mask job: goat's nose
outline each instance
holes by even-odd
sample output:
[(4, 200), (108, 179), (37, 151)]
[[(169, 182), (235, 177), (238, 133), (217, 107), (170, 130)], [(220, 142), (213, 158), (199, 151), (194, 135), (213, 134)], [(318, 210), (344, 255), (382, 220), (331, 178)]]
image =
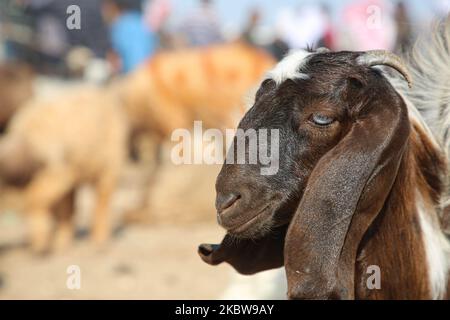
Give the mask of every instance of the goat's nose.
[(234, 193), (223, 194), (219, 193), (217, 196), (216, 201), (216, 208), (219, 214), (223, 212), (223, 211), (232, 206), (235, 202), (241, 198), (240, 194)]

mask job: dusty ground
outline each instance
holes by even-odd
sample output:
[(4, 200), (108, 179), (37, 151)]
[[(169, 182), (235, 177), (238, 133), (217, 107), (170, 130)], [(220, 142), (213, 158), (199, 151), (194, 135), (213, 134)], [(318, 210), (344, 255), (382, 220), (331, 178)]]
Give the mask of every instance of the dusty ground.
[[(113, 239), (103, 248), (96, 248), (89, 242), (88, 231), (90, 216), (90, 209), (95, 198), (89, 188), (82, 190), (78, 196), (77, 225), (80, 231), (78, 236), (72, 247), (63, 252), (41, 257), (32, 255), (24, 243), (26, 231), (23, 215), (17, 214), (14, 209), (8, 209), (9, 204), (20, 201), (20, 195), (10, 196), (0, 195), (0, 299), (205, 299), (218, 298), (226, 287), (231, 273), (229, 266), (212, 267), (202, 263), (195, 250), (200, 242), (219, 242), (224, 232), (215, 224), (214, 205), (214, 181), (218, 168), (214, 167), (190, 166), (176, 167), (167, 163), (159, 172), (155, 190), (147, 195), (150, 199), (150, 210), (146, 211), (150, 220), (148, 224), (130, 225), (124, 224), (124, 212), (138, 206), (148, 192), (141, 190), (145, 174), (140, 168), (128, 167), (113, 201), (111, 213), (115, 230)], [(67, 269), (71, 265), (78, 265), (81, 270), (81, 290), (69, 290), (65, 284), (68, 278)]]
[[(196, 253), (196, 246), (201, 242), (207, 240), (218, 240), (220, 232), (214, 225), (198, 224), (188, 228), (164, 226), (156, 227), (131, 227), (118, 234), (108, 246), (100, 251), (89, 244), (87, 240), (80, 240), (67, 252), (44, 257), (32, 256), (27, 249), (20, 247), (5, 249), (0, 253), (0, 273), (2, 285), (0, 292), (0, 299), (211, 299), (219, 297), (227, 284), (230, 273), (227, 265), (214, 268), (201, 262)], [(81, 290), (69, 290), (65, 284), (68, 278), (67, 269), (71, 265), (78, 265), (81, 271)]]

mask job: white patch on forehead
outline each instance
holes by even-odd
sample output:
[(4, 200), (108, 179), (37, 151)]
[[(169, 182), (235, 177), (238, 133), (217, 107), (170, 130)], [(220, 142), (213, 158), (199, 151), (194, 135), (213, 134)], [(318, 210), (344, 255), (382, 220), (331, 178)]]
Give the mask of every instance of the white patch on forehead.
[(297, 50), (292, 52), (284, 58), (270, 71), (268, 73), (266, 79), (272, 79), (279, 85), (288, 79), (309, 79), (308, 75), (299, 71), (305, 63), (307, 57), (313, 53), (303, 50)]

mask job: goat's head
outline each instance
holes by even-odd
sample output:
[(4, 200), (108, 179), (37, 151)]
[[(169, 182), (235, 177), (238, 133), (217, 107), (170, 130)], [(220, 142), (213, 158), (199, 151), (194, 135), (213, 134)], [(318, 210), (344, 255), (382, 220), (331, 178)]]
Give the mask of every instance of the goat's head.
[(410, 82), (410, 77), (399, 59), (393, 55), (382, 51), (333, 53), (322, 50), (314, 53), (298, 52), (284, 59), (261, 85), (253, 105), (239, 124), (240, 129), (279, 129), (279, 170), (275, 175), (260, 175), (260, 165), (224, 164), (216, 182), (218, 222), (229, 231), (221, 245), (201, 245), (198, 251), (203, 260), (213, 265), (226, 261), (235, 267), (239, 272), (248, 274), (285, 265), (291, 297), (308, 298), (352, 297), (354, 266), (359, 242), (382, 207), (393, 183), (408, 139), (410, 126), (405, 103), (381, 72), (370, 67), (381, 65), (393, 67)]

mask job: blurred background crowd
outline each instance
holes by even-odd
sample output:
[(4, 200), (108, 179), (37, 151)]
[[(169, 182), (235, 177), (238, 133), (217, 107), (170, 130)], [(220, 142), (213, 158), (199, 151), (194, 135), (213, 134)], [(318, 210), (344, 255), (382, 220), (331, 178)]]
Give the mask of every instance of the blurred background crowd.
[[(0, 298), (204, 298), (228, 297), (231, 270), (227, 265), (214, 268), (202, 264), (196, 253), (196, 247), (200, 242), (219, 241), (224, 232), (215, 224), (214, 181), (220, 167), (216, 165), (175, 165), (169, 157), (174, 144), (169, 140), (174, 129), (182, 128), (191, 129), (194, 120), (203, 120), (205, 127), (222, 129), (234, 126), (245, 109), (245, 96), (255, 86), (266, 71), (292, 49), (326, 47), (335, 50), (386, 49), (400, 54), (409, 50), (420, 33), (428, 28), (433, 20), (447, 16), (450, 10), (450, 0), (325, 0), (319, 1), (293, 0), (0, 0)], [(70, 290), (66, 284), (70, 264), (79, 266), (82, 273), (82, 289)], [(56, 229), (56, 240), (49, 240), (50, 229)], [(94, 242), (84, 239), (89, 233), (94, 233)], [(56, 242), (55, 251), (47, 248), (50, 241)], [(77, 240), (69, 244), (72, 235)]]
[[(450, 6), (447, 0), (420, 1), (416, 0), (394, 1), (385, 0), (301, 1), (292, 0), (276, 1), (262, 1), (188, 0), (119, 0), (115, 1), (89, 0), (78, 0), (74, 2), (81, 10), (81, 25), (79, 29), (68, 29), (66, 25), (69, 14), (66, 9), (75, 1), (63, 0), (1, 0), (0, 5), (1, 56), (3, 60), (15, 59), (28, 62), (38, 71), (65, 75), (75, 67), (75, 56), (80, 59), (89, 57), (108, 61), (112, 72), (128, 72), (160, 50), (205, 46), (240, 39), (252, 45), (264, 48), (279, 59), (290, 49), (301, 48), (308, 46), (326, 46), (334, 50), (363, 50), (377, 48), (399, 51), (407, 47), (416, 34), (433, 18), (446, 15)], [(84, 54), (74, 55), (73, 51), (82, 48), (90, 50)]]

